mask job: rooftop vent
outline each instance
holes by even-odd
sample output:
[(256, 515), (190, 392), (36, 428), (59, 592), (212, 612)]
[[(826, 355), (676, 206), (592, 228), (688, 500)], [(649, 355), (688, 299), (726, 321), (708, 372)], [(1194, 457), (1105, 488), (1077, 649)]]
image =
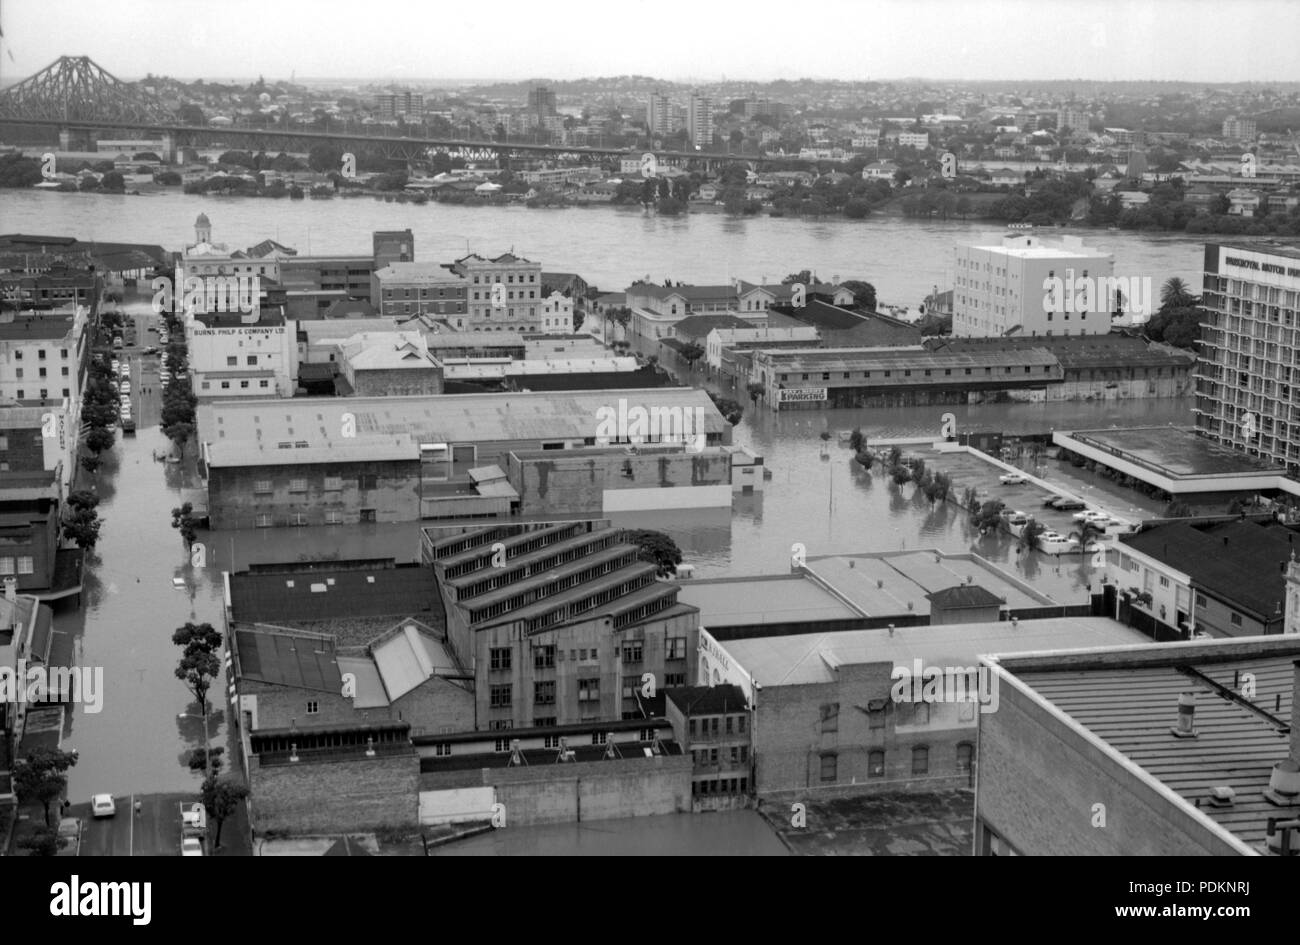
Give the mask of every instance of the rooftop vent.
[(1223, 808), (1231, 807), (1235, 798), (1235, 792), (1232, 787), (1223, 785), (1211, 787), (1208, 801), (1211, 806)]
[(1180, 694), (1178, 700), (1178, 726), (1170, 728), (1171, 734), (1179, 738), (1194, 738), (1198, 735), (1194, 723), (1196, 696), (1195, 692), (1186, 691)]

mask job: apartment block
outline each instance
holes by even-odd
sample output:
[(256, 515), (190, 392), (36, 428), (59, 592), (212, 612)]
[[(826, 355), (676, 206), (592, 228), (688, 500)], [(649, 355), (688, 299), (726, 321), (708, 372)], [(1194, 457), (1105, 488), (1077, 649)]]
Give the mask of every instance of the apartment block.
[(1194, 409), (1197, 430), (1220, 443), (1285, 466), (1290, 476), (1300, 474), (1300, 335), (1300, 250), (1283, 247), (1262, 247), (1233, 244), (1209, 244), (1205, 247), (1204, 278), (1201, 304), (1207, 319), (1201, 324), (1200, 351), (1195, 373), (1196, 397)]
[(690, 144), (698, 149), (709, 149), (713, 142), (713, 101), (711, 97), (692, 92), (689, 98), (687, 109), (687, 133)]

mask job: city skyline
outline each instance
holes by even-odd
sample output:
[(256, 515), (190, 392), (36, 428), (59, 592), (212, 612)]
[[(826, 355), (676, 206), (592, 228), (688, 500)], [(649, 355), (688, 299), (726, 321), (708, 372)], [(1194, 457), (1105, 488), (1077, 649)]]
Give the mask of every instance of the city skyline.
[[(757, 7), (744, 19), (733, 8), (705, 9), (669, 0), (638, 16), (616, 20), (600, 5), (576, 1), (567, 16), (508, 0), (494, 16), (513, 27), (485, 41), (481, 23), (471, 15), (434, 10), (401, 0), (366, 6), (367, 18), (357, 18), (349, 3), (327, 0), (311, 7), (320, 27), (347, 16), (348, 43), (286, 43), (285, 36), (303, 35), (302, 13), (294, 4), (274, 7), (237, 0), (216, 9), (200, 3), (145, 0), (133, 5), (131, 19), (142, 24), (175, 23), (175, 28), (153, 43), (144, 30), (119, 29), (121, 16), (72, 0), (18, 0), (0, 8), (0, 85), (37, 72), (62, 55), (87, 55), (124, 80), (155, 73), (186, 80), (300, 76), (314, 81), (482, 82), (527, 80), (544, 76), (560, 81), (601, 76), (652, 75), (671, 82), (770, 81), (780, 78), (893, 81), (916, 77), (937, 81), (1185, 81), (1215, 83), (1298, 81), (1300, 72), (1287, 44), (1300, 30), (1300, 6), (1272, 0), (1255, 0), (1232, 7), (1239, 20), (1271, 24), (1268, 32), (1222, 30), (1222, 8), (1202, 0), (1108, 0), (1086, 4), (1006, 0), (993, 7), (938, 0), (910, 4), (888, 0), (868, 7), (832, 0), (799, 10), (813, 37), (833, 24), (830, 34), (855, 40), (822, 45), (792, 42), (798, 24), (787, 23), (776, 9)], [(437, 45), (394, 48), (392, 27), (397, 22), (404, 36), (437, 35)], [(628, 42), (614, 41), (623, 29)]]

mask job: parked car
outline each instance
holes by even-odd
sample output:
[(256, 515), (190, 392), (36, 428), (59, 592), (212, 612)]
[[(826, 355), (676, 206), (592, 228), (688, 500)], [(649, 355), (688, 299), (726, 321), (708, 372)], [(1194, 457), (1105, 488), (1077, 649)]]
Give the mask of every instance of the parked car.
[(111, 362), (110, 366), (112, 374), (116, 375), (121, 373), (121, 363), (118, 359), (114, 358)]
[(145, 355), (154, 355), (159, 353), (160, 349), (156, 346), (147, 346), (141, 351)]
[(179, 805), (180, 810), (183, 836), (190, 837), (190, 836), (201, 837), (206, 836), (207, 828), (207, 817), (205, 807), (200, 803), (186, 804), (182, 801)]
[(1028, 477), (1022, 473), (1007, 473), (999, 476), (999, 481), (1005, 485), (1020, 485), (1029, 482)]
[(60, 841), (64, 841), (57, 851), (56, 856), (78, 856), (82, 826), (82, 822), (79, 818), (71, 817), (65, 817), (60, 820), (58, 827), (58, 836)]
[(128, 414), (123, 417), (122, 427), (124, 435), (134, 436), (136, 432), (136, 423)]
[(1004, 510), (1001, 514), (1006, 523), (1011, 526), (1023, 526), (1028, 522), (1030, 517), (1024, 511), (1014, 510)]
[(116, 806), (114, 797), (110, 794), (98, 794), (91, 797), (91, 809), (92, 817), (97, 818), (111, 817), (115, 815), (116, 811)]
[(1081, 510), (1086, 508), (1086, 504), (1080, 500), (1062, 496), (1049, 500), (1048, 504), (1055, 509), (1062, 511), (1074, 511)]
[(1109, 514), (1096, 510), (1085, 510), (1075, 513), (1071, 518), (1077, 522), (1091, 522), (1098, 525), (1101, 525), (1109, 521)]
[(129, 394), (131, 390), (131, 385), (129, 380), (123, 379), (119, 385), (119, 391), (123, 394)]
[(121, 337), (114, 338), (112, 343), (112, 347), (119, 350), (124, 347), (124, 343)]
[(181, 851), (181, 856), (203, 856), (204, 854), (201, 840), (195, 837), (187, 837), (182, 840)]

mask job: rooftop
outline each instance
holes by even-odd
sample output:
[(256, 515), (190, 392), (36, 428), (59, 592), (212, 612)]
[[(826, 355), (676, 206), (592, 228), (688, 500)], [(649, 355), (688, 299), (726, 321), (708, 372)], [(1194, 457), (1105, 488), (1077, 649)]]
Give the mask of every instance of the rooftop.
[(1170, 427), (1148, 427), (1123, 429), (1072, 431), (1068, 436), (1080, 442), (1102, 449), (1122, 459), (1127, 459), (1172, 477), (1279, 474), (1285, 472), (1282, 468), (1199, 435), (1193, 429)]
[(748, 702), (742, 689), (735, 684), (723, 684), (714, 686), (673, 687), (665, 690), (664, 694), (667, 701), (671, 702), (679, 708), (688, 716), (708, 715), (742, 711), (748, 707)]
[(882, 662), (910, 668), (917, 659), (932, 666), (973, 666), (978, 655), (1133, 644), (1150, 639), (1110, 618), (1093, 617), (991, 622), (900, 627), (891, 632), (887, 628), (729, 640), (720, 646), (763, 687), (834, 682), (833, 665), (857, 665)]
[[(998, 660), (1011, 685), (1021, 687), (1079, 727), (1110, 757), (1134, 764), (1151, 781), (1170, 789), (1196, 817), (1206, 817), (1249, 846), (1264, 841), (1267, 819), (1289, 813), (1264, 799), (1273, 765), (1286, 758), (1295, 688), (1294, 660), (1300, 655), (1300, 639), (1270, 636), (1226, 640), (1174, 642), (1096, 651), (1006, 657)], [(1194, 739), (1177, 739), (1169, 730), (1177, 724), (1179, 694), (1190, 691), (1196, 695)], [(1237, 793), (1231, 807), (1220, 808), (1204, 803), (1214, 786), (1229, 786)], [(1241, 696), (1239, 682), (1243, 673), (1253, 673), (1256, 687), (1254, 699)]]
[(701, 624), (707, 628), (744, 625), (851, 619), (864, 616), (809, 575), (801, 574), (687, 580), (680, 582), (678, 601), (700, 608)]
[(405, 617), (431, 612), (439, 604), (433, 570), (416, 564), (395, 565), (391, 560), (362, 563), (337, 562), (316, 566), (301, 565), (259, 566), (229, 576), (231, 619), (238, 622), (283, 624), (288, 621), (305, 621), (338, 618), (384, 616)]
[(341, 692), (342, 680), (332, 640), (318, 636), (257, 629), (236, 629), (232, 635), (237, 653), (240, 678), (272, 684), (336, 693)]

